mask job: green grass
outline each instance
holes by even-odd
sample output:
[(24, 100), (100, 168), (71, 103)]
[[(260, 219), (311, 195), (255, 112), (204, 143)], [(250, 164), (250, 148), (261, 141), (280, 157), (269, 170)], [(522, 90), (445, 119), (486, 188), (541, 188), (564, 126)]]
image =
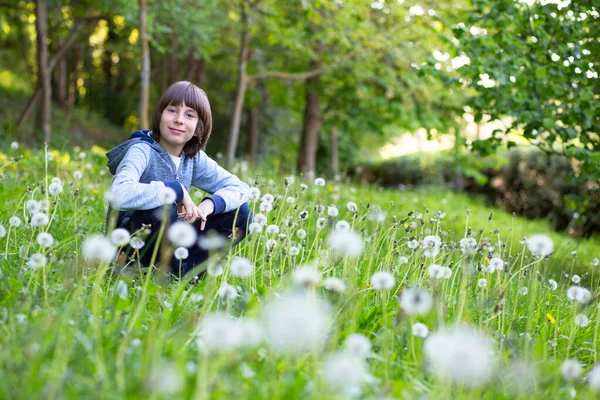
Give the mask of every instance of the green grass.
[[(342, 398), (341, 389), (329, 386), (324, 370), (328, 357), (343, 349), (344, 340), (352, 333), (363, 333), (372, 343), (372, 354), (365, 363), (371, 378), (361, 385), (362, 397), (427, 398), (565, 398), (575, 389), (580, 398), (595, 398), (582, 377), (569, 382), (558, 372), (564, 360), (577, 357), (586, 373), (598, 362), (597, 271), (591, 267), (592, 258), (600, 256), (599, 240), (575, 240), (552, 231), (545, 222), (531, 221), (493, 210), (479, 200), (441, 190), (405, 191), (378, 190), (372, 187), (328, 182), (323, 188), (310, 183), (303, 191), (299, 177), (287, 188), (282, 178), (261, 170), (257, 185), (261, 192), (282, 196), (267, 215), (269, 224), (278, 224), (282, 236), (256, 233), (223, 254), (223, 275), (207, 277), (194, 286), (165, 280), (160, 273), (141, 275), (136, 267), (124, 269), (84, 261), (80, 248), (87, 237), (103, 230), (106, 207), (104, 193), (110, 184), (102, 149), (95, 148), (82, 159), (77, 153), (54, 153), (54, 160), (45, 165), (43, 151), (17, 150), (0, 153), (0, 223), (10, 232), (0, 240), (1, 369), (0, 398)], [(198, 328), (207, 315), (217, 312), (238, 318), (263, 320), (270, 304), (281, 302), (291, 290), (314, 307), (330, 309), (325, 342), (296, 354), (281, 353), (268, 339), (252, 347), (220, 352), (207, 351), (207, 336), (198, 341)], [(478, 387), (454, 385), (436, 377), (425, 366), (424, 343), (455, 324), (464, 324), (489, 339), (485, 343), (495, 355), (496, 368), (490, 379)], [(332, 257), (326, 240), (338, 220), (346, 220), (364, 241), (364, 250), (358, 259)], [(346, 291), (337, 295), (322, 286), (299, 288), (291, 277), (298, 267), (309, 263), (315, 265), (324, 277), (338, 277), (345, 281)], [(424, 315), (409, 315), (400, 309), (397, 297), (409, 287), (418, 287), (433, 295), (434, 307)], [(30, 199), (50, 201), (50, 225), (32, 229), (23, 203)], [(542, 232), (554, 240), (555, 253), (547, 258), (534, 258), (520, 240)], [(410, 250), (407, 243), (437, 233), (445, 244), (436, 258), (426, 257), (422, 249)], [(573, 273), (579, 273), (594, 299), (584, 306), (566, 297)], [(534, 375), (519, 392), (506, 376), (510, 364), (519, 361)], [(247, 279), (235, 278), (229, 269), (232, 255), (248, 258), (257, 270)], [(389, 271), (396, 281), (390, 290), (376, 291), (370, 283), (375, 271)], [(426, 271), (433, 262), (452, 268), (451, 278), (435, 280)], [(458, 242), (470, 232), (479, 245), (475, 254), (462, 254)], [(224, 281), (236, 287), (240, 295), (232, 301), (222, 301), (217, 292)], [(482, 271), (494, 253), (506, 262), (505, 270), (487, 274)], [(43, 269), (27, 268), (27, 258), (36, 253), (46, 254), (49, 261)], [(333, 203), (340, 211), (322, 230), (315, 225)], [(54, 198), (45, 190), (54, 176), (63, 181), (64, 192)], [(429, 328), (430, 338), (424, 340), (410, 333), (414, 322), (422, 322)], [(56, 242), (48, 249), (35, 242), (40, 231), (51, 232)], [(574, 317), (584, 313), (592, 322), (585, 328), (574, 325)], [(8, 219), (19, 215), (24, 225), (9, 229)], [(369, 217), (378, 208), (386, 215), (380, 224)], [(350, 200), (359, 205), (356, 215), (345, 208)], [(279, 243), (271, 252), (264, 247), (269, 238)], [(294, 232), (301, 227), (309, 233), (303, 240)], [(469, 356), (455, 362), (457, 370), (469, 361)], [(237, 171), (246, 180), (257, 171)], [(550, 289), (549, 278), (558, 281), (558, 290)], [(82, 180), (73, 180), (74, 170), (83, 172)], [(326, 211), (318, 216), (314, 208), (320, 203)], [(293, 309), (281, 319), (303, 314)], [(487, 288), (477, 286), (480, 278), (488, 279)], [(307, 221), (298, 217), (302, 210), (310, 212)], [(289, 255), (292, 245), (300, 249), (298, 256)], [(437, 211), (445, 213), (439, 224), (435, 220)], [(315, 322), (311, 320), (297, 326), (296, 331)], [(495, 246), (491, 253), (483, 248), (488, 243)], [(409, 257), (407, 264), (398, 263), (401, 256)], [(10, 160), (17, 155), (24, 157), (15, 163)], [(251, 204), (258, 213), (259, 201)], [(290, 195), (295, 203), (285, 202)]]

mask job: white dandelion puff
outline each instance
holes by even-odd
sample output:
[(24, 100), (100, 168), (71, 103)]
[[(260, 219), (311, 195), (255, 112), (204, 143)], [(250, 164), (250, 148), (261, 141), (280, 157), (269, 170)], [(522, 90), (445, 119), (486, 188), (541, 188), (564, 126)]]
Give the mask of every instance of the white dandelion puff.
[(488, 287), (488, 283), (487, 279), (483, 278), (482, 278), (478, 280), (478, 287), (482, 288), (486, 288)]
[(355, 333), (347, 337), (344, 343), (344, 351), (349, 353), (354, 356), (364, 359), (368, 358), (371, 354), (372, 345), (370, 340), (365, 336), (361, 334)]
[(208, 275), (213, 277), (217, 277), (223, 274), (224, 270), (223, 265), (219, 263), (212, 263), (214, 264), (210, 264), (207, 268), (207, 271)]
[(129, 242), (131, 238), (130, 232), (123, 228), (117, 228), (111, 232), (110, 238), (112, 243), (118, 247), (120, 247), (124, 246), (129, 243)]
[(432, 373), (440, 379), (471, 387), (476, 387), (482, 385), (492, 377), (495, 368), (490, 348), (486, 339), (470, 329), (464, 328), (450, 328), (430, 335), (424, 343), (424, 351), (428, 366)]
[(261, 193), (260, 189), (256, 187), (252, 187), (250, 190), (250, 199), (254, 201), (258, 200), (260, 197)]
[(218, 288), (217, 294), (220, 298), (222, 302), (227, 302), (233, 300), (238, 297), (238, 293), (236, 289), (231, 285), (225, 282), (223, 282), (219, 289)]
[(597, 267), (600, 263), (599, 259), (595, 257), (592, 260), (591, 264), (593, 267)]
[(462, 238), (459, 242), (460, 248), (461, 246), (461, 251), (466, 254), (470, 254), (474, 253), (477, 247), (477, 242), (474, 238), (470, 237), (468, 238)]
[(419, 245), (418, 241), (414, 239), (408, 241), (407, 246), (410, 249), (416, 249)]
[(241, 257), (234, 257), (231, 262), (230, 268), (232, 275), (237, 277), (244, 278), (251, 276), (254, 272), (254, 265), (248, 259)]
[(30, 256), (28, 263), (27, 261), (27, 263), (30, 268), (34, 270), (42, 268), (47, 264), (47, 259), (45, 255), (39, 253), (35, 253)]
[(31, 199), (25, 203), (25, 208), (30, 215), (33, 215), (41, 211), (41, 205), (38, 201)]
[(176, 222), (170, 226), (167, 232), (167, 237), (172, 244), (176, 247), (184, 247), (188, 248), (192, 247), (195, 243), (197, 238), (197, 234), (193, 226), (189, 224), (182, 222)]
[(567, 297), (571, 300), (576, 301), (582, 304), (588, 303), (591, 299), (591, 294), (589, 290), (585, 288), (578, 286), (571, 286), (567, 291)]
[(278, 234), (280, 231), (278, 226), (273, 224), (266, 227), (266, 233), (271, 235)]
[(325, 180), (323, 178), (319, 177), (314, 180), (315, 187), (316, 186), (317, 186), (321, 187), (325, 185)]
[(116, 254), (117, 249), (108, 238), (101, 235), (92, 235), (85, 240), (82, 247), (84, 257), (87, 261), (110, 262), (112, 261)]
[(333, 206), (328, 206), (327, 211), (328, 216), (334, 218), (338, 216), (339, 214), (339, 212), (336, 206), (332, 205)]
[(206, 233), (198, 238), (198, 243), (199, 247), (203, 249), (208, 251), (215, 250), (222, 248), (226, 243), (226, 239), (215, 231), (211, 230)]
[(338, 231), (348, 231), (352, 228), (350, 228), (350, 224), (347, 221), (341, 220), (336, 223), (335, 228)]
[(590, 321), (588, 317), (586, 315), (582, 314), (578, 314), (574, 319), (575, 324), (580, 327), (586, 327), (588, 326)]
[(576, 284), (580, 283), (581, 279), (582, 278), (578, 275), (574, 274), (571, 279), (572, 282)]
[(273, 203), (275, 199), (273, 195), (271, 194), (267, 193), (262, 197), (261, 202), (269, 203)]
[(489, 267), (492, 271), (502, 271), (504, 268), (504, 261), (501, 259), (497, 257), (494, 257), (490, 260)]
[(553, 243), (552, 239), (548, 236), (543, 234), (537, 234), (527, 238), (526, 243), (528, 248), (532, 253), (533, 255), (541, 257), (546, 257), (552, 254), (554, 250)]
[(306, 238), (307, 234), (307, 232), (303, 229), (299, 229), (296, 231), (296, 235), (299, 239), (303, 239)]
[(328, 222), (326, 218), (318, 218), (316, 222), (316, 225), (318, 229), (322, 229), (327, 226), (327, 224)]
[(429, 333), (429, 329), (428, 328), (425, 324), (418, 322), (413, 324), (412, 329), (412, 333), (414, 336), (423, 338), (427, 337)]
[(566, 359), (562, 364), (560, 370), (561, 374), (565, 379), (570, 380), (574, 380), (580, 377), (583, 369), (581, 363), (576, 359)]
[(7, 232), (5, 227), (1, 224), (0, 225), (0, 238), (1, 238), (5, 236)]
[(433, 299), (430, 293), (427, 291), (416, 288), (407, 288), (400, 294), (399, 300), (401, 309), (407, 314), (412, 315), (423, 315), (428, 313), (431, 309), (433, 305)]
[(10, 146), (12, 150), (18, 150), (19, 148), (19, 143), (15, 141), (11, 142)]
[(593, 367), (591, 371), (589, 373), (586, 380), (590, 388), (595, 391), (599, 391), (600, 389), (600, 364), (597, 364), (597, 365)]
[(277, 240), (273, 239), (270, 239), (266, 241), (265, 245), (267, 250), (270, 251), (274, 250), (275, 248), (278, 244)]
[(520, 294), (524, 296), (525, 295), (527, 295), (529, 291), (527, 287), (521, 287), (519, 291)]
[(309, 266), (304, 266), (295, 269), (293, 273), (292, 278), (296, 285), (306, 287), (317, 286), (321, 280), (321, 273), (315, 267)]
[(549, 279), (548, 282), (550, 290), (554, 291), (555, 290), (557, 289), (558, 285), (556, 281), (552, 279)]
[(291, 246), (289, 250), (289, 254), (294, 257), (298, 255), (299, 255), (300, 251), (299, 247)]
[(428, 273), (431, 278), (437, 279), (444, 278), (445, 274), (445, 272), (444, 267), (438, 264), (431, 264), (428, 268)]
[(347, 397), (355, 397), (361, 395), (361, 386), (370, 379), (366, 365), (364, 360), (346, 352), (339, 352), (327, 356), (322, 372), (323, 377), (325, 381), (331, 389)]
[(174, 363), (162, 362), (152, 368), (147, 378), (146, 385), (148, 391), (161, 396), (171, 396), (180, 392), (184, 384), (184, 374), (182, 374)]
[(437, 256), (440, 252), (441, 240), (438, 236), (430, 235), (425, 237), (421, 243), (421, 247), (423, 250), (423, 254), (428, 257), (433, 257)]
[(179, 247), (174, 250), (174, 255), (176, 259), (180, 260), (184, 260), (188, 258), (189, 254), (189, 252), (187, 248), (183, 247)]
[(31, 226), (35, 228), (40, 227), (46, 226), (49, 222), (49, 218), (47, 214), (40, 212), (33, 215), (30, 222)]
[(354, 213), (358, 212), (358, 207), (356, 203), (351, 201), (346, 204), (346, 208), (351, 212)]
[(43, 247), (47, 248), (51, 247), (54, 243), (54, 239), (52, 235), (46, 232), (42, 232), (38, 234), (37, 239), (37, 243)]
[(126, 300), (128, 297), (128, 287), (126, 283), (122, 280), (119, 280), (116, 285), (115, 288), (115, 292), (119, 298)]
[(259, 208), (262, 213), (266, 213), (270, 212), (273, 208), (273, 207), (272, 203), (266, 202), (262, 201), (264, 202), (261, 202)]
[(53, 196), (56, 196), (62, 193), (63, 191), (63, 187), (61, 183), (57, 182), (54, 182), (50, 184), (48, 188), (48, 192)]
[(263, 214), (259, 213), (253, 216), (253, 222), (259, 224), (263, 226), (267, 224), (267, 217)]
[(167, 186), (164, 187), (159, 190), (159, 198), (164, 206), (166, 204), (171, 204), (175, 202), (177, 198), (177, 193), (171, 188)]
[(256, 234), (262, 232), (262, 225), (258, 223), (254, 222), (252, 222), (248, 227), (248, 232), (251, 234)]
[(378, 271), (373, 274), (371, 278), (371, 286), (376, 290), (381, 291), (388, 290), (392, 289), (395, 283), (395, 279), (389, 272), (385, 271)]
[(130, 243), (129, 243), (132, 248), (138, 250), (144, 247), (145, 243), (141, 238), (137, 237), (133, 237), (132, 239), (131, 237)]
[(327, 278), (326, 278), (323, 284), (326, 289), (338, 294), (343, 293), (345, 289), (345, 285), (343, 281), (341, 279), (334, 277), (329, 277)]
[(361, 255), (364, 247), (363, 241), (360, 235), (356, 232), (352, 230), (347, 231), (335, 231), (330, 234), (327, 239), (327, 243), (332, 252), (343, 257), (355, 258)]
[(409, 260), (408, 257), (404, 256), (400, 256), (398, 260), (398, 265), (402, 265), (407, 264)]

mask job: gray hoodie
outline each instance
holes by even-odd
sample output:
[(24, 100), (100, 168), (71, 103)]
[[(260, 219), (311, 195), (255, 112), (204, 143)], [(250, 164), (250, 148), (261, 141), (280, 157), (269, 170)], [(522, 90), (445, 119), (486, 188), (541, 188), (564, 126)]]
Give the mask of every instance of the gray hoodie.
[(201, 150), (192, 158), (186, 156), (182, 152), (180, 165), (177, 169), (168, 152), (151, 137), (151, 131), (136, 131), (131, 135), (130, 139), (114, 148), (107, 153), (108, 160), (107, 165), (114, 178), (110, 191), (118, 201), (120, 210), (148, 210), (162, 206), (161, 193), (166, 186), (172, 188), (177, 193), (177, 202), (181, 201), (184, 195), (183, 188), (188, 191), (192, 185), (210, 194), (209, 198), (213, 201), (216, 214), (234, 210), (250, 199), (249, 186), (221, 167)]

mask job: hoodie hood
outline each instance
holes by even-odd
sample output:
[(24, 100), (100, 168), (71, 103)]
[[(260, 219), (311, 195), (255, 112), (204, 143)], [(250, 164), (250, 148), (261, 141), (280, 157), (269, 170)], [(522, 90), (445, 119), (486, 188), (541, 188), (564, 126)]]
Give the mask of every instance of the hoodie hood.
[(118, 166), (131, 146), (140, 143), (145, 143), (159, 153), (166, 152), (151, 136), (151, 130), (138, 130), (133, 133), (127, 141), (115, 147), (105, 154), (108, 159), (107, 166), (111, 174), (115, 175)]

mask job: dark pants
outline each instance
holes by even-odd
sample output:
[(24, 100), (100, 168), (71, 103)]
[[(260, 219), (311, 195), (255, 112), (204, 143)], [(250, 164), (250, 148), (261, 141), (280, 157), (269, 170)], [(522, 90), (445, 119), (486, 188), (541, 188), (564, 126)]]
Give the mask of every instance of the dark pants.
[[(150, 234), (145, 239), (145, 245), (140, 251), (140, 262), (142, 266), (149, 267), (161, 224), (161, 217), (165, 211), (162, 207), (150, 210), (138, 210), (126, 216), (125, 212), (120, 212), (117, 224), (118, 227), (126, 228), (131, 233), (138, 230), (144, 225), (149, 225)], [(234, 244), (239, 243), (246, 236), (248, 224), (253, 220), (249, 205), (245, 203), (237, 209), (229, 212), (208, 216), (204, 230), (200, 232), (200, 221), (196, 221), (193, 225), (200, 238), (211, 232), (227, 238), (233, 233), (234, 220), (235, 218), (235, 227), (239, 228)], [(190, 255), (184, 260), (178, 260), (173, 256), (171, 262), (171, 272), (177, 276), (182, 276), (198, 265), (207, 260), (209, 251), (200, 248), (197, 243), (188, 249)], [(168, 210), (169, 225), (177, 221), (177, 208), (174, 204)], [(129, 256), (134, 252), (128, 245), (124, 250)], [(167, 234), (166, 229), (163, 236)]]

